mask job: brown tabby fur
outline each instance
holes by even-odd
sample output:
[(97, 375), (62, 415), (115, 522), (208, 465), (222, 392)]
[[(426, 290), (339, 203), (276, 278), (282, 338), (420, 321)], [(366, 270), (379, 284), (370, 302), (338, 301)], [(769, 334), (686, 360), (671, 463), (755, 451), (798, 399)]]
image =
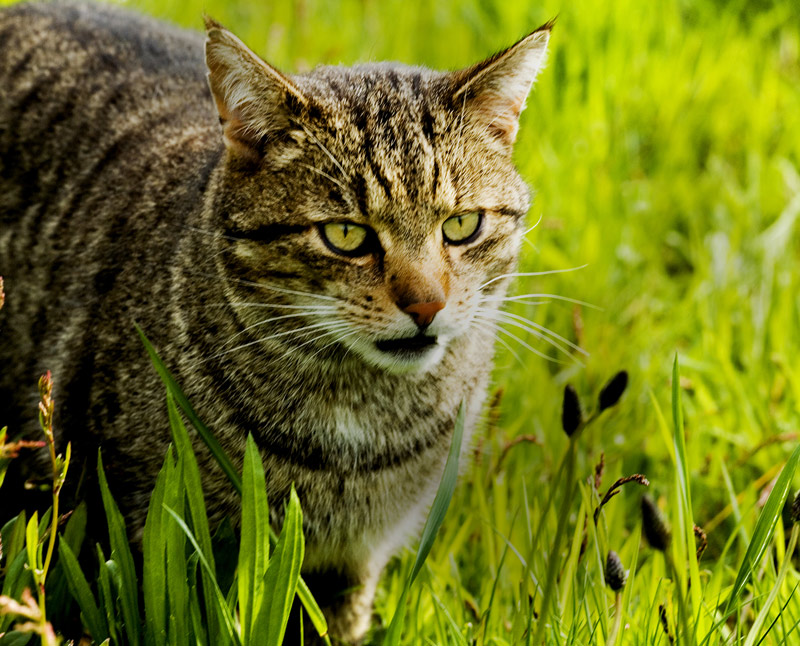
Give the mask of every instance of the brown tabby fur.
[[(510, 161), (519, 113), (545, 53), (550, 24), (503, 52), (462, 72), (444, 73), (394, 64), (320, 67), (305, 75), (285, 76), (253, 55), (236, 37), (209, 19), (204, 60), (202, 37), (111, 7), (86, 3), (21, 4), (0, 10), (0, 273), (5, 279), (7, 302), (0, 314), (0, 422), (8, 422), (11, 433), (36, 429), (36, 377), (48, 368), (54, 375), (57, 430), (74, 448), (73, 477), (101, 446), (112, 489), (136, 534), (141, 530), (149, 494), (170, 439), (162, 387), (133, 328), (134, 320), (146, 331), (202, 416), (240, 466), (246, 434), (252, 432), (263, 454), (273, 525), (280, 526), (283, 500), (293, 482), (302, 500), (307, 548), (304, 572), (328, 614), (332, 636), (357, 642), (367, 630), (376, 582), (387, 560), (419, 528), (440, 477), (460, 402), (466, 402), (468, 434), (474, 427), (483, 402), (493, 351), (492, 317), (515, 265), (530, 194)], [(368, 225), (375, 237), (370, 253), (357, 257), (342, 256), (324, 244), (317, 225), (330, 220)], [(375, 341), (411, 337), (420, 331), (407, 306), (434, 302), (446, 304), (425, 331), (437, 344), (410, 357), (380, 350)], [(216, 520), (236, 509), (236, 496), (204, 448), (198, 446), (209, 513)], [(453, 214), (484, 213), (480, 236), (466, 245), (444, 242), (441, 223)]]

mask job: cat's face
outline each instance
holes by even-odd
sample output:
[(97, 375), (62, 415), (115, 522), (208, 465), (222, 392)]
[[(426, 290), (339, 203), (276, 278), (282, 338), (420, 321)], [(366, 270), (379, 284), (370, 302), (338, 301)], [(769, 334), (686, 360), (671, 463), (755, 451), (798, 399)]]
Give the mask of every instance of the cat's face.
[(245, 330), (229, 348), (262, 342), (306, 357), (351, 352), (367, 362), (393, 372), (424, 371), (436, 366), (453, 340), (487, 325), (516, 261), (530, 194), (510, 161), (518, 116), (545, 51), (548, 29), (539, 30), (499, 56), (457, 74), (386, 64), (341, 68), (320, 67), (307, 76), (288, 79), (253, 56), (232, 35), (211, 24), (207, 49), (210, 84), (219, 109), (229, 157), (213, 203), (214, 223), (222, 232), (218, 265), (226, 277), (229, 296)]

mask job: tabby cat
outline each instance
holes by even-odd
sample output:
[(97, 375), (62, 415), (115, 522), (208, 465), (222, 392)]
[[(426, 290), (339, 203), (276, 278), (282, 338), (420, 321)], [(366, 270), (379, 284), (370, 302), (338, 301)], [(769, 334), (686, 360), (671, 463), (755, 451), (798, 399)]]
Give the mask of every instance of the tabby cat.
[[(281, 525), (284, 500), (293, 482), (302, 502), (307, 545), (304, 574), (329, 619), (332, 636), (356, 643), (367, 631), (376, 583), (387, 560), (418, 530), (440, 479), (460, 402), (465, 402), (468, 435), (481, 412), (493, 351), (493, 316), (516, 263), (530, 195), (511, 160), (520, 111), (546, 53), (550, 23), (490, 59), (454, 73), (390, 63), (318, 68), (307, 74), (287, 76), (253, 54), (235, 35), (207, 19), (204, 56), (203, 37), (116, 8), (86, 3), (20, 4), (0, 10), (0, 273), (5, 279), (7, 302), (0, 314), (0, 418), (14, 432), (36, 429), (36, 379), (47, 368), (54, 374), (57, 431), (74, 445), (73, 474), (101, 448), (110, 482), (135, 535), (141, 531), (150, 492), (170, 439), (162, 387), (132, 326), (136, 322), (145, 330), (227, 452), (240, 464), (247, 433), (253, 433), (263, 455), (273, 525)], [(235, 508), (237, 497), (204, 448), (198, 447), (209, 513), (218, 520)]]

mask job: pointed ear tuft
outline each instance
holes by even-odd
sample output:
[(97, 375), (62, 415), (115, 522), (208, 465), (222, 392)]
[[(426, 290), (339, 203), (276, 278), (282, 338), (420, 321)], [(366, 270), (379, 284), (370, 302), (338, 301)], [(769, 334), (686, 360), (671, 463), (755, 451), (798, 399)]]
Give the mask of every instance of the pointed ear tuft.
[(457, 105), (464, 107), (466, 113), (478, 127), (486, 130), (510, 148), (516, 138), (519, 117), (531, 88), (544, 63), (551, 29), (555, 23), (554, 19), (540, 27), (509, 48), (469, 68), (455, 73), (453, 78), (455, 89), (453, 96)]
[(291, 126), (292, 107), (308, 107), (308, 100), (292, 80), (258, 57), (236, 36), (209, 17), (205, 17), (207, 36), (205, 47), (208, 83), (218, 111), (226, 145), (234, 155), (252, 161), (258, 160), (266, 145), (280, 138)]

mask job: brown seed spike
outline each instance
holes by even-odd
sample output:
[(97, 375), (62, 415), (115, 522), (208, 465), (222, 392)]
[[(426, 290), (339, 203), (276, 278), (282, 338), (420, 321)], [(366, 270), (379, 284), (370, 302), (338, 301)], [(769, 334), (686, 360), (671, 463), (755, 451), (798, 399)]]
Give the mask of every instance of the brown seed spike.
[(565, 387), (562, 410), (562, 427), (565, 433), (569, 436), (573, 435), (583, 422), (583, 416), (579, 399), (576, 391), (572, 385), (569, 384)]
[(671, 533), (666, 520), (663, 514), (652, 499), (648, 496), (642, 496), (641, 505), (643, 528), (644, 533), (651, 547), (663, 552), (667, 550), (671, 539)]
[(790, 516), (793, 523), (796, 524), (800, 524), (800, 489), (796, 495), (792, 503)]
[(618, 592), (624, 587), (627, 579), (627, 573), (618, 555), (614, 550), (609, 550), (607, 557), (605, 572), (605, 579), (606, 583), (613, 591)]
[(615, 405), (619, 400), (627, 387), (628, 381), (628, 375), (627, 371), (620, 371), (604, 386), (599, 395), (598, 404), (599, 402), (599, 410), (602, 411)]

